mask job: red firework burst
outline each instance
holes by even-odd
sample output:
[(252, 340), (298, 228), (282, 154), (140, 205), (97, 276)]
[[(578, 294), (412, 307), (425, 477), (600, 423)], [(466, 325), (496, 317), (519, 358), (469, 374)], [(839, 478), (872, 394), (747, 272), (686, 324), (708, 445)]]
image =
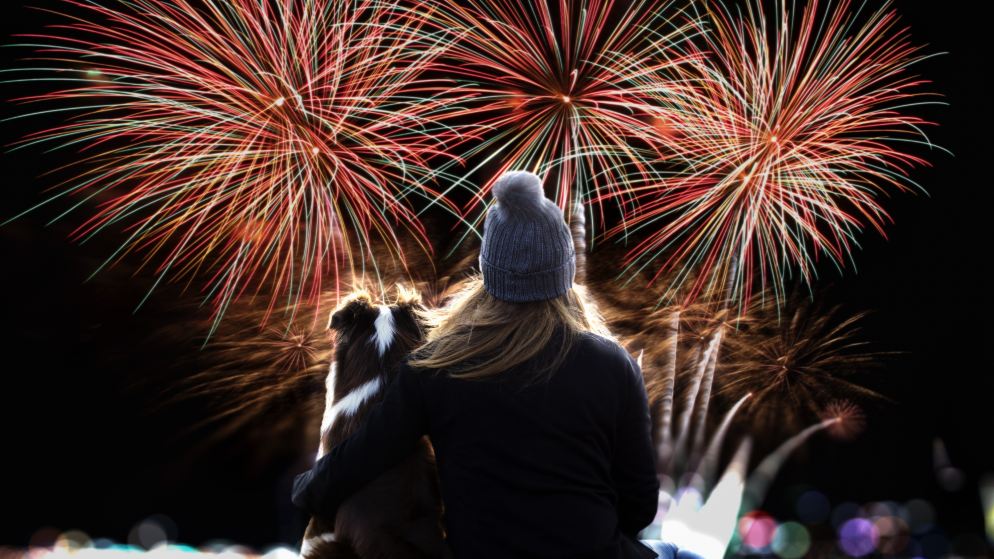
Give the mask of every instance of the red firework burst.
[[(24, 69), (34, 79), (67, 83), (63, 89), (19, 100), (54, 102), (59, 108), (39, 112), (75, 111), (68, 123), (36, 133), (19, 142), (23, 146), (44, 141), (81, 146), (92, 155), (74, 164), (81, 170), (46, 204), (68, 193), (100, 200), (95, 213), (74, 231), (73, 239), (84, 239), (111, 227), (126, 240), (104, 265), (136, 249), (145, 252), (145, 263), (155, 262), (155, 274), (210, 278), (203, 288), (218, 320), (228, 305), (251, 288), (272, 293), (269, 309), (277, 302), (315, 302), (331, 280), (337, 289), (341, 281), (339, 267), (388, 258), (405, 260), (397, 229), (407, 229), (425, 251), (432, 250), (424, 228), (407, 197), (420, 196), (458, 215), (456, 208), (433, 185), (432, 158), (445, 155), (454, 133), (438, 124), (448, 102), (440, 96), (446, 86), (423, 77), (446, 45), (446, 35), (428, 28), (432, 10), (413, 10), (391, 0), (245, 0), (153, 3), (122, 0), (102, 4), (67, 0), (67, 22), (48, 34), (27, 35), (44, 66)], [(372, 253), (372, 241), (381, 239), (388, 255)]]
[(853, 13), (848, 0), (840, 0), (824, 11), (812, 0), (797, 14), (785, 0), (778, 0), (773, 18), (764, 13), (761, 1), (748, 1), (743, 15), (718, 2), (708, 2), (697, 53), (688, 65), (676, 67), (685, 78), (645, 75), (645, 92), (657, 91), (663, 134), (658, 135), (680, 165), (672, 165), (665, 180), (650, 180), (621, 193), (637, 206), (622, 223), (605, 233), (608, 238), (637, 228), (650, 232), (629, 250), (622, 274), (660, 264), (650, 283), (662, 274), (675, 279), (674, 292), (684, 284), (687, 301), (706, 295), (733, 299), (746, 309), (752, 294), (771, 286), (779, 303), (784, 295), (783, 281), (794, 269), (809, 283), (819, 260), (826, 258), (841, 269), (857, 242), (857, 234), (869, 226), (885, 236), (884, 223), (891, 220), (878, 199), (892, 190), (907, 191), (917, 186), (906, 174), (911, 166), (928, 162), (903, 150), (915, 142), (933, 147), (920, 128), (929, 122), (903, 112), (912, 104), (923, 104), (918, 86), (927, 82), (909, 73), (908, 67), (926, 57), (910, 44), (906, 29), (897, 29), (897, 16), (886, 1), (870, 14)]
[(691, 27), (687, 14), (672, 1), (644, 0), (629, 3), (612, 0), (539, 0), (535, 2), (471, 0), (462, 4), (448, 3), (443, 17), (451, 27), (466, 30), (447, 52), (440, 67), (461, 83), (460, 92), (468, 97), (460, 116), (473, 121), (469, 128), (486, 139), (467, 148), (461, 156), (481, 161), (470, 173), (494, 160), (498, 167), (465, 210), (467, 215), (480, 204), (498, 176), (510, 169), (529, 169), (544, 177), (553, 176), (556, 191), (552, 198), (564, 210), (575, 199), (601, 188), (623, 190), (629, 181), (654, 174), (653, 163), (662, 157), (651, 139), (655, 134), (656, 103), (638, 88), (636, 78), (648, 73), (661, 74), (665, 68), (685, 63), (688, 57), (679, 49)]

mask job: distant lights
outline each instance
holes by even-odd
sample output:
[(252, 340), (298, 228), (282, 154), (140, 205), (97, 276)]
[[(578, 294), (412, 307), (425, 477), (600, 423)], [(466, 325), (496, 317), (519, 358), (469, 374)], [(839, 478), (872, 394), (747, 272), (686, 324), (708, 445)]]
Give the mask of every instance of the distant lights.
[(40, 548), (45, 547), (52, 547), (58, 539), (60, 535), (60, 531), (56, 528), (51, 526), (44, 526), (34, 532), (29, 539), (29, 547), (36, 547)]
[(93, 546), (89, 536), (85, 533), (79, 530), (69, 530), (59, 535), (55, 542), (54, 547), (58, 549), (64, 549), (68, 551), (72, 551)]
[(986, 521), (986, 528), (989, 541), (994, 545), (994, 505), (988, 505), (985, 517)]
[(738, 524), (738, 532), (742, 545), (749, 549), (757, 551), (762, 550), (770, 546), (774, 538), (775, 531), (777, 530), (777, 523), (770, 515), (762, 511), (757, 510), (749, 513), (742, 517)]
[(994, 474), (987, 473), (982, 477), (979, 484), (981, 501), (984, 511), (985, 527), (988, 541), (994, 546)]
[(905, 549), (908, 544), (910, 533), (907, 523), (901, 518), (896, 516), (880, 516), (873, 519), (873, 524), (878, 534), (879, 539), (877, 549), (880, 552), (889, 555), (896, 555)]
[(236, 544), (227, 547), (217, 555), (219, 558), (228, 559), (241, 559), (253, 555), (250, 549), (241, 545)]
[(929, 531), (933, 527), (935, 519), (935, 515), (933, 507), (926, 501), (919, 499), (914, 499), (907, 502), (904, 507), (904, 517), (912, 533), (917, 534), (922, 534)]
[(940, 486), (947, 491), (952, 492), (958, 491), (963, 487), (965, 480), (965, 476), (962, 470), (952, 466), (945, 466), (936, 470), (937, 479)]
[[(741, 516), (726, 551), (737, 555), (775, 557), (781, 559), (799, 559), (810, 556), (824, 556), (831, 544), (824, 537), (826, 524), (830, 524), (834, 532), (835, 557), (845, 557), (857, 559), (881, 556), (920, 559), (939, 557), (980, 557), (988, 547), (983, 535), (974, 533), (946, 533), (938, 525), (935, 508), (925, 500), (915, 499), (904, 502), (886, 500), (861, 503), (843, 502), (833, 508), (827, 496), (804, 484), (788, 489), (786, 494), (793, 499), (798, 520), (781, 522), (765, 511), (753, 510)], [(981, 491), (984, 496), (985, 520), (994, 525), (994, 497), (994, 476), (981, 482)]]
[(861, 512), (858, 504), (851, 502), (844, 502), (835, 507), (831, 514), (831, 524), (838, 530), (846, 521), (859, 516)]
[(811, 538), (807, 529), (801, 524), (794, 522), (787, 522), (777, 527), (774, 533), (771, 545), (773, 552), (783, 559), (799, 559), (805, 556), (810, 548)]
[(134, 526), (129, 537), (146, 538), (150, 536), (157, 541), (150, 546), (146, 546), (147, 541), (143, 541), (140, 545), (117, 543), (107, 538), (92, 539), (84, 532), (74, 529), (61, 532), (56, 528), (47, 526), (36, 531), (30, 538), (28, 547), (23, 554), (24, 559), (124, 559), (143, 553), (160, 559), (188, 558), (192, 555), (208, 556), (214, 559), (293, 559), (299, 556), (297, 550), (280, 545), (272, 547), (261, 554), (246, 546), (237, 544), (227, 540), (212, 540), (198, 549), (192, 546), (172, 543), (159, 537), (164, 534), (172, 538), (175, 533), (175, 526), (167, 516), (159, 514), (148, 517)]
[[(652, 534), (666, 541), (678, 541), (679, 547), (698, 552), (707, 545), (716, 544), (719, 554), (722, 549), (740, 555), (758, 554), (781, 559), (800, 559), (826, 552), (825, 530), (816, 526), (831, 522), (835, 535), (836, 556), (859, 558), (875, 556), (920, 558), (942, 557), (950, 554), (961, 557), (981, 556), (987, 547), (982, 534), (946, 533), (936, 525), (936, 512), (931, 504), (919, 498), (905, 502), (875, 501), (864, 503), (842, 502), (833, 509), (826, 495), (806, 485), (799, 485), (789, 491), (788, 495), (797, 495), (794, 505), (798, 520), (781, 522), (763, 510), (752, 510), (739, 518), (733, 533), (712, 542), (701, 537), (698, 527), (680, 522), (672, 523), (659, 535), (659, 524), (654, 524)], [(213, 559), (296, 559), (299, 555), (297, 550), (280, 545), (267, 548), (262, 553), (225, 539), (214, 539), (196, 548), (171, 542), (177, 534), (175, 523), (166, 515), (156, 514), (143, 519), (134, 525), (129, 536), (130, 544), (119, 544), (105, 538), (93, 538), (78, 529), (60, 530), (50, 526), (40, 528), (31, 535), (24, 559), (126, 559), (140, 552), (164, 559), (189, 558), (191, 554), (209, 556)], [(704, 503), (703, 494), (688, 487), (670, 494), (672, 483), (661, 488), (662, 493), (673, 496), (669, 511), (672, 515), (685, 508), (698, 510)], [(980, 490), (990, 537), (994, 532), (994, 475), (981, 480)], [(709, 551), (704, 557), (720, 556)]]
[(265, 551), (262, 557), (265, 559), (296, 559), (299, 555), (295, 550), (282, 546), (277, 546)]
[(801, 494), (797, 500), (795, 506), (795, 510), (799, 519), (803, 522), (810, 525), (825, 522), (828, 518), (831, 511), (830, 503), (827, 497), (823, 494), (814, 490), (810, 490)]
[(863, 518), (851, 518), (843, 523), (838, 529), (839, 545), (846, 554), (852, 557), (861, 557), (868, 555), (876, 550), (879, 538), (879, 534), (873, 522)]
[(176, 526), (170, 518), (164, 515), (156, 514), (148, 517), (135, 525), (129, 533), (128, 542), (134, 546), (146, 549), (151, 549), (159, 544), (167, 542), (176, 537)]

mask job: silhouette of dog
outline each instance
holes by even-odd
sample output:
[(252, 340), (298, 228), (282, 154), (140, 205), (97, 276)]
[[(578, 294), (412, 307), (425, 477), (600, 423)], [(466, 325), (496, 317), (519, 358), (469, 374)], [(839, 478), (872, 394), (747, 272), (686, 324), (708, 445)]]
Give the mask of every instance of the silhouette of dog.
[[(391, 559), (448, 557), (449, 552), (444, 542), (441, 496), (432, 448), (426, 436), (412, 454), (350, 497), (339, 509), (333, 526), (319, 516), (312, 517), (304, 535), (301, 556), (305, 559)], [(329, 328), (335, 333), (335, 353), (326, 382), (327, 393), (318, 457), (322, 456), (356, 430), (371, 407), (382, 398), (387, 386), (397, 373), (397, 366), (404, 356), (423, 340), (424, 331), (414, 311), (421, 303), (420, 294), (398, 286), (398, 297), (392, 305), (376, 305), (367, 290), (359, 290), (348, 295), (330, 317)]]

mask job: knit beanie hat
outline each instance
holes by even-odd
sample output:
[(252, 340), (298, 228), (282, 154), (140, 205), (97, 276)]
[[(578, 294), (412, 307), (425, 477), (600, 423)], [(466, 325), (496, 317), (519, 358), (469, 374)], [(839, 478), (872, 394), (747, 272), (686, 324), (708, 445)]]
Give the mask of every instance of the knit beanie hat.
[(498, 299), (511, 302), (521, 302), (551, 299), (565, 294), (573, 284), (576, 266), (574, 245), (570, 229), (564, 220), (563, 211), (551, 200), (546, 198), (540, 177), (528, 171), (509, 171), (501, 176), (493, 185), (493, 195), (496, 203), (491, 205), (485, 217), (483, 240), (479, 258), (485, 290)]

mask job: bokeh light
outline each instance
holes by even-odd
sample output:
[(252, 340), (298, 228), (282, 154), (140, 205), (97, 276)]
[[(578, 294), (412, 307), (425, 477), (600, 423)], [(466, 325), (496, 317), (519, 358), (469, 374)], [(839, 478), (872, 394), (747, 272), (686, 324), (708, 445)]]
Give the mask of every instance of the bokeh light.
[(805, 556), (810, 548), (811, 540), (809, 532), (802, 524), (794, 522), (786, 522), (776, 528), (771, 546), (773, 551), (778, 556), (784, 559), (797, 559)]
[(134, 525), (129, 534), (128, 539), (128, 543), (134, 546), (146, 549), (150, 549), (161, 542), (167, 541), (168, 537), (165, 527), (160, 523), (158, 518), (154, 517), (149, 517)]
[(55, 542), (54, 547), (57, 549), (62, 549), (68, 551), (74, 551), (92, 546), (92, 542), (89, 536), (85, 533), (79, 530), (69, 530), (59, 535)]
[(827, 497), (823, 494), (815, 490), (810, 490), (800, 495), (797, 500), (795, 507), (796, 513), (799, 519), (803, 522), (810, 525), (823, 523), (827, 520), (831, 512), (831, 506)]
[(263, 554), (263, 559), (297, 559), (298, 554), (295, 550), (282, 546), (277, 546), (267, 550)]
[(926, 501), (921, 499), (914, 499), (907, 502), (904, 508), (906, 515), (906, 520), (913, 534), (923, 534), (929, 531), (934, 525), (935, 515), (932, 505)]
[(777, 529), (777, 522), (768, 514), (762, 511), (755, 510), (747, 514), (740, 519), (738, 525), (738, 532), (741, 539), (742, 545), (753, 550), (762, 550), (766, 548), (771, 544)]
[(895, 502), (875, 501), (866, 504), (862, 507), (865, 512), (864, 516), (872, 518), (873, 517), (881, 517), (890, 516), (898, 514), (899, 507)]
[(994, 505), (987, 510), (986, 519), (986, 528), (988, 536), (989, 541), (994, 545)]
[(880, 516), (873, 519), (873, 524), (878, 534), (879, 538), (877, 548), (881, 553), (894, 555), (902, 552), (907, 546), (910, 536), (910, 530), (906, 522), (899, 516)]
[[(118, 543), (106, 538), (101, 538), (91, 541), (88, 535), (78, 530), (70, 530), (56, 535), (55, 542), (48, 546), (30, 546), (24, 550), (13, 550), (13, 554), (6, 554), (7, 549), (0, 545), (0, 557), (40, 559), (126, 559), (142, 553), (150, 557), (161, 559), (189, 559), (191, 555), (198, 555), (216, 559), (294, 559), (298, 557), (297, 551), (281, 545), (272, 547), (261, 555), (250, 548), (242, 545), (229, 544), (223, 547), (218, 547), (213, 551), (207, 551), (187, 545), (170, 543), (164, 540), (160, 541), (147, 550), (140, 546)], [(139, 530), (143, 524), (146, 529), (156, 524), (147, 520), (137, 525), (133, 530)], [(47, 528), (46, 533), (53, 529)]]
[(52, 526), (43, 526), (34, 532), (29, 539), (29, 547), (53, 547), (60, 534), (60, 531)]
[(963, 486), (965, 479), (963, 472), (958, 468), (951, 466), (946, 466), (936, 470), (937, 479), (940, 486), (945, 490), (951, 492), (959, 491)]
[(250, 548), (239, 544), (236, 544), (226, 547), (222, 552), (218, 553), (218, 558), (221, 559), (243, 559), (242, 558), (255, 555)]
[(858, 504), (851, 502), (845, 502), (835, 507), (831, 514), (831, 520), (832, 526), (838, 530), (844, 523), (853, 518), (860, 516), (861, 510)]
[(980, 492), (981, 500), (985, 513), (985, 524), (988, 540), (994, 546), (994, 475), (988, 474), (982, 477), (980, 483)]
[(838, 531), (839, 541), (839, 546), (846, 554), (852, 557), (861, 557), (874, 552), (877, 546), (879, 536), (873, 523), (865, 518), (851, 518), (843, 523)]
[(160, 559), (189, 558), (191, 554), (209, 556), (213, 559), (256, 559), (262, 557), (269, 559), (293, 559), (298, 556), (297, 551), (284, 546), (270, 547), (262, 556), (249, 547), (234, 544), (226, 540), (212, 540), (212, 550), (208, 551), (183, 544), (176, 544), (160, 538), (162, 534), (175, 538), (176, 526), (169, 517), (157, 513), (134, 525), (129, 536), (159, 541), (147, 549), (144, 544), (139, 545), (120, 543), (108, 538), (91, 539), (84, 531), (74, 529), (61, 532), (50, 526), (43, 527), (34, 533), (26, 550), (0, 547), (0, 557), (40, 559), (120, 559), (143, 553)]
[(200, 549), (203, 551), (207, 551), (213, 553), (221, 553), (235, 543), (226, 539), (212, 539), (203, 544)]

